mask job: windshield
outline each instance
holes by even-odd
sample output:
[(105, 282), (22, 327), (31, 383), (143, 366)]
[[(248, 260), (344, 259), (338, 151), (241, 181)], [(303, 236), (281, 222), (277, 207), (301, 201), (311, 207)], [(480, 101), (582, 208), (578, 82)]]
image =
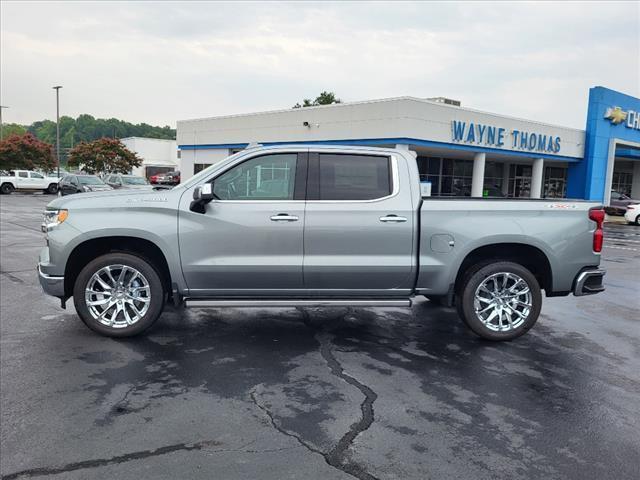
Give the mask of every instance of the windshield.
[(105, 185), (103, 181), (99, 178), (95, 176), (91, 175), (87, 175), (89, 176), (79, 176), (78, 179), (81, 185)]
[(123, 176), (122, 179), (123, 184), (128, 185), (144, 185), (148, 184), (147, 180), (145, 178), (141, 177), (127, 177)]

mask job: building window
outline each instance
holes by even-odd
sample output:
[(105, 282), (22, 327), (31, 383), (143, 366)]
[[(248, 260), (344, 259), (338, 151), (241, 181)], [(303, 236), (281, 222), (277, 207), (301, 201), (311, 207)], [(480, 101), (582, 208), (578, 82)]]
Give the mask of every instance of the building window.
[(510, 167), (508, 195), (510, 197), (530, 197), (531, 182), (532, 174), (532, 165), (522, 165), (512, 164)]
[(473, 161), (469, 160), (453, 159), (433, 157), (419, 157), (417, 158), (421, 180), (431, 182), (432, 186), (432, 196), (469, 196), (471, 191), (471, 183), (473, 167)]
[[(431, 182), (431, 196), (470, 196), (473, 171), (473, 160), (440, 158), (436, 157), (418, 157), (417, 161), (421, 180)], [(502, 163), (488, 161), (485, 165), (484, 192), (485, 196), (495, 196), (497, 192), (501, 190), (503, 180)]]
[(212, 165), (211, 164), (197, 163), (195, 164), (194, 165), (194, 174), (196, 174), (205, 169)]
[(628, 196), (631, 196), (632, 183), (633, 179), (633, 173), (629, 172), (624, 172), (614, 171), (613, 174), (611, 190), (622, 193)]
[(503, 164), (498, 162), (490, 161), (485, 162), (485, 172), (483, 190), (483, 196), (488, 197), (498, 197), (505, 196), (502, 194), (503, 176)]
[(545, 198), (566, 198), (566, 184), (567, 168), (561, 167), (546, 167), (545, 170), (543, 196)]

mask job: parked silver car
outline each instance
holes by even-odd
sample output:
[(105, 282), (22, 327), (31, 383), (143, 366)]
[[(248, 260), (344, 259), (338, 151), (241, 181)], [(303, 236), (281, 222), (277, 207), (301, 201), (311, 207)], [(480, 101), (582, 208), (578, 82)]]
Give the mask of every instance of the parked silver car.
[(426, 296), (454, 306), (472, 331), (489, 340), (510, 340), (523, 334), (535, 324), (542, 307), (542, 289), (547, 296), (584, 295), (602, 292), (604, 271), (599, 268), (603, 237), (604, 210), (597, 204), (584, 201), (447, 198), (422, 198), (416, 161), (409, 151), (358, 147), (297, 145), (246, 149), (203, 171), (177, 187), (166, 191), (91, 194), (55, 200), (48, 205), (43, 225), (49, 239), (37, 266), (44, 291), (65, 301), (72, 296), (80, 318), (94, 331), (116, 338), (137, 334), (151, 326), (161, 313), (166, 299), (187, 307), (323, 305), (410, 306), (415, 296)]
[(110, 186), (115, 189), (125, 188), (123, 189), (146, 190), (153, 190), (153, 187), (146, 178), (139, 176), (123, 174), (109, 174), (105, 176), (104, 181)]

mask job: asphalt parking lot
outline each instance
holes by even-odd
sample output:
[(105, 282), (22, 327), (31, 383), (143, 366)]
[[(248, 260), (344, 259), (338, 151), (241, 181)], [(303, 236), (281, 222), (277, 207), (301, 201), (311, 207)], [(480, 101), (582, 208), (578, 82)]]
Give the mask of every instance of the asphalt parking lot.
[(608, 224), (602, 265), (608, 270), (605, 293), (592, 297), (546, 298), (541, 317), (534, 330), (512, 343), (496, 344), (481, 341), (465, 329), (453, 310), (422, 302), (409, 309), (248, 309), (168, 311), (145, 337), (117, 341), (92, 334), (76, 316), (71, 302), (64, 311), (57, 300), (42, 294), (35, 271), (36, 257), (45, 240), (39, 230), (42, 209), (53, 196), (14, 195), (0, 197), (0, 346), (1, 428), (0, 471), (2, 478), (237, 479), (417, 479), (554, 478), (589, 479), (631, 479), (640, 477), (640, 227)]

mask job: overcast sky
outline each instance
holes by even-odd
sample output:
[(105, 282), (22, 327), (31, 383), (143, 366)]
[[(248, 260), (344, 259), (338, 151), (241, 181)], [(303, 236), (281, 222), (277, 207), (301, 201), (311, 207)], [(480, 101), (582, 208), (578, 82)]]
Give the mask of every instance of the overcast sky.
[(640, 2), (533, 3), (400, 3), (325, 3), (15, 2), (1, 1), (1, 103), (11, 107), (3, 112), (5, 122), (27, 123), (44, 118), (55, 118), (55, 96), (51, 86), (61, 84), (61, 114), (75, 116), (81, 113), (173, 127), (181, 119), (288, 108), (305, 97), (313, 98), (322, 90), (334, 90), (344, 102), (408, 95), (420, 97), (445, 96), (461, 100), (464, 106), (584, 129), (588, 91), (591, 86), (602, 85), (640, 97)]

